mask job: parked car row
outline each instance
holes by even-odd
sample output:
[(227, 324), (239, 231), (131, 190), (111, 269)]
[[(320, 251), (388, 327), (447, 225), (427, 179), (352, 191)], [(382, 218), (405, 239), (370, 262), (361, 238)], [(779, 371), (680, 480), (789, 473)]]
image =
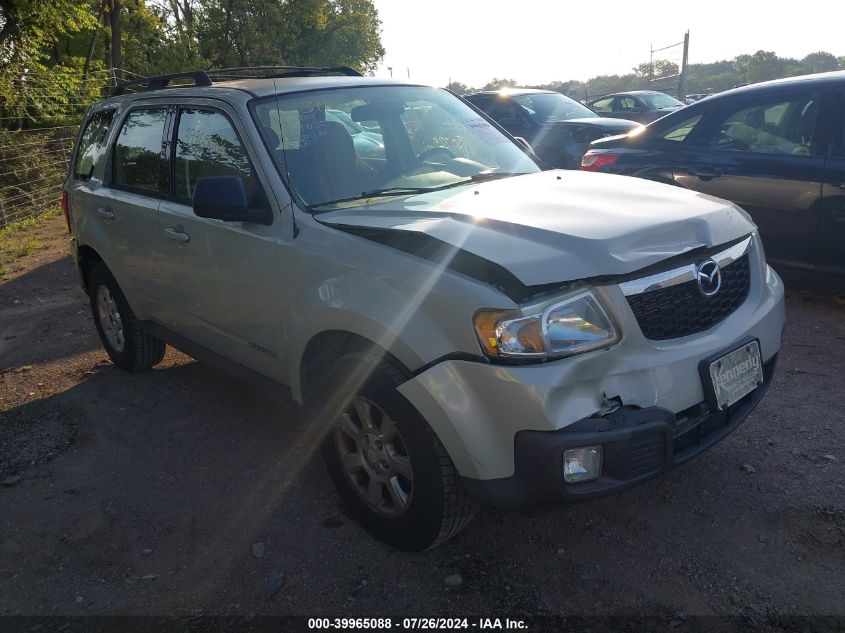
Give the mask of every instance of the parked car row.
[(655, 91), (635, 91), (607, 95), (593, 99), (584, 105), (562, 94), (552, 91), (522, 88), (514, 88), (494, 91), (485, 91), (464, 95), (464, 99), (477, 107), (512, 135), (526, 140), (538, 156), (551, 167), (569, 169), (576, 168), (592, 140), (631, 132), (638, 127), (684, 107), (683, 103), (666, 94)]
[(536, 154), (552, 167), (561, 168), (576, 168), (580, 163), (580, 159), (592, 141), (603, 137), (628, 133), (640, 125), (634, 121), (602, 117), (591, 109), (557, 92), (531, 89), (507, 89), (505, 90), (481, 92), (465, 95), (465, 99), (488, 115), (513, 136), (526, 139)]

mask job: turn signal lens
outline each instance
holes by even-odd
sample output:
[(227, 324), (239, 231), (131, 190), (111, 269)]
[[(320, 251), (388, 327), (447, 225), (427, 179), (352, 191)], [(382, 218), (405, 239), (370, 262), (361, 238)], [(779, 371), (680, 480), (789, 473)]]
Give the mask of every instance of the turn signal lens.
[(529, 308), (527, 315), (519, 310), (503, 310), (487, 309), (479, 311), (474, 318), (474, 327), (480, 343), (487, 356), (495, 358), (560, 358), (612, 345), (619, 340), (619, 336), (610, 318), (591, 291), (583, 291), (542, 309), (538, 307), (533, 315)]

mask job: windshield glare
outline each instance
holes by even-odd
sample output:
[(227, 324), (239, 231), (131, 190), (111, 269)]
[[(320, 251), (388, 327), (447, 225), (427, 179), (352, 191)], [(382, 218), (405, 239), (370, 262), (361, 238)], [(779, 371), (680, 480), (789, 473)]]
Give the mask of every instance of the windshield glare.
[(537, 93), (531, 94), (518, 95), (514, 97), (519, 104), (532, 111), (532, 115), (538, 123), (543, 123), (557, 121), (564, 121), (579, 118), (588, 118), (599, 117), (596, 113), (585, 106), (559, 93)]
[(684, 104), (672, 97), (668, 95), (660, 93), (653, 94), (647, 94), (640, 97), (651, 109), (659, 109), (675, 107)]
[(364, 86), (279, 95), (259, 100), (255, 110), (261, 132), (280, 171), (287, 174), (292, 188), (308, 207), (315, 207), (393, 193), (413, 193), (417, 190), (434, 190), (484, 178), (536, 172), (539, 168), (523, 149), (500, 132), (461, 100), (445, 90), (412, 86)]

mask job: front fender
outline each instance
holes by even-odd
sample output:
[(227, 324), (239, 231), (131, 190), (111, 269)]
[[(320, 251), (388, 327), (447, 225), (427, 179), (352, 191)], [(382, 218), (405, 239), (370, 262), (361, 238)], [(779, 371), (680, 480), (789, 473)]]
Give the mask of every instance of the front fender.
[(405, 280), (363, 273), (358, 273), (327, 279), (302, 294), (290, 320), (286, 337), (289, 342), (287, 371), (292, 394), (297, 401), (302, 401), (302, 382), (301, 371), (303, 356), (310, 341), (324, 332), (345, 332), (364, 338), (392, 355), (411, 372), (441, 357), (457, 353), (480, 355), (481, 351), (472, 327), (472, 316), (476, 308), (473, 303), (453, 300), (467, 294), (453, 294), (458, 289), (442, 287), (454, 285), (455, 280), (437, 279), (433, 284), (415, 283), (413, 278)]

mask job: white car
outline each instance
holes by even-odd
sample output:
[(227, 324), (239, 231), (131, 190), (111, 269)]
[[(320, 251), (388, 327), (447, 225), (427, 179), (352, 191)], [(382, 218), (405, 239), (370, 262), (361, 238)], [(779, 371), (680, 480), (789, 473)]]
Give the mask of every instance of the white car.
[[(214, 81), (213, 73), (191, 73), (189, 86), (167, 87), (174, 76), (147, 79), (92, 107), (84, 120), (63, 196), (76, 260), (104, 347), (115, 364), (129, 371), (149, 369), (163, 358), (165, 343), (275, 390), (286, 389), (310, 418), (311, 445), (320, 444), (337, 489), (359, 521), (380, 538), (407, 551), (431, 547), (454, 535), (471, 520), (477, 503), (521, 511), (593, 498), (646, 481), (700, 453), (734, 430), (759, 403), (772, 378), (784, 323), (783, 283), (768, 265), (755, 226), (739, 207), (723, 200), (643, 180), (575, 171), (542, 171), (531, 152), (448, 90), (357, 76), (347, 69), (312, 69), (279, 72), (271, 78)], [(345, 127), (328, 114), (343, 112), (383, 140), (384, 154), (362, 157)]]

